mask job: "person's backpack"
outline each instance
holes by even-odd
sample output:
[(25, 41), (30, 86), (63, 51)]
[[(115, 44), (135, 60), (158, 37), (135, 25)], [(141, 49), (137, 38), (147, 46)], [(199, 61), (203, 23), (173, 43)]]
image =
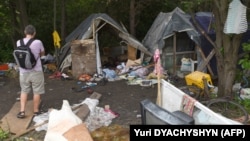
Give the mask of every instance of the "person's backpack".
[(28, 44), (24, 44), (24, 42), (22, 38), (20, 41), (20, 46), (18, 46), (18, 47), (14, 49), (13, 54), (13, 55), (18, 66), (25, 69), (32, 69), (36, 64), (37, 60), (34, 55), (31, 51), (30, 46), (29, 48), (30, 44), (35, 40), (32, 38), (26, 43)]

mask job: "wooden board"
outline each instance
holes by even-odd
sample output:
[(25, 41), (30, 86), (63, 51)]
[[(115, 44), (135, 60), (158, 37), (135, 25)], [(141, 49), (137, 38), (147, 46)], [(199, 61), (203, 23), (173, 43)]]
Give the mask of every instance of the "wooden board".
[(129, 45), (127, 46), (128, 52), (128, 59), (132, 60), (136, 60), (137, 50), (137, 49)]
[(88, 39), (90, 40), (76, 40), (72, 42), (71, 47), (72, 66), (72, 74), (77, 80), (81, 74), (88, 74), (92, 75), (96, 73), (97, 72), (97, 68), (96, 53), (95, 44), (94, 40)]
[[(76, 114), (80, 119), (84, 121), (89, 115), (90, 113), (90, 109), (89, 109), (87, 104), (84, 104), (79, 107), (77, 112), (76, 113)], [(100, 94), (96, 92), (95, 92), (88, 98), (95, 99), (99, 100), (101, 98), (101, 94)]]
[[(74, 141), (78, 140), (85, 141), (93, 141), (93, 140), (85, 124), (83, 123), (74, 127), (73, 127), (63, 134), (64, 137), (69, 141)], [(81, 119), (84, 121), (90, 113), (90, 111), (87, 105), (88, 104), (84, 104), (79, 107), (77, 112), (76, 115)], [(99, 93), (95, 92), (88, 98), (95, 99), (99, 100), (101, 98), (101, 94)]]
[(97, 92), (93, 92), (93, 94), (90, 94), (92, 95), (88, 98), (94, 99), (98, 99), (99, 100), (100, 99), (102, 95), (101, 94)]
[[(14, 139), (23, 135), (33, 130), (38, 127), (48, 123), (48, 120), (47, 120), (40, 124), (35, 126), (29, 127), (31, 128), (26, 129), (30, 122), (32, 122), (32, 115), (28, 113), (30, 115), (24, 119), (23, 120), (22, 118), (23, 122), (27, 122), (25, 123), (20, 123), (20, 120), (19, 123), (11, 121), (11, 127), (15, 127), (11, 129), (13, 130), (9, 130), (9, 127), (8, 129), (4, 131), (10, 131), (15, 134), (16, 135), (11, 138)], [(85, 104), (84, 104), (79, 107), (76, 107), (71, 110), (74, 110), (79, 109), (77, 116), (78, 116), (82, 119), (86, 118), (87, 117), (89, 113), (89, 109), (87, 105)], [(97, 99), (99, 100), (101, 98), (101, 94), (96, 92), (95, 92), (88, 98)], [(9, 113), (15, 112), (19, 110), (19, 104), (20, 104), (19, 102), (15, 104), (12, 109)], [(27, 107), (30, 107), (26, 109), (30, 111), (31, 111), (32, 104), (29, 100)], [(12, 117), (15, 121), (17, 119), (15, 114), (13, 115), (12, 113)], [(16, 127), (16, 125), (25, 125), (26, 128), (22, 128), (25, 126)], [(8, 125), (8, 122), (10, 121), (4, 120), (5, 125)], [(0, 123), (1, 127), (3, 126)], [(3, 119), (5, 119), (4, 117)], [(6, 119), (8, 119), (7, 117)], [(9, 126), (5, 126), (7, 127)], [(84, 105), (86, 106), (83, 106)]]
[(73, 127), (63, 134), (64, 137), (69, 141), (93, 141), (93, 140), (88, 129), (84, 123), (78, 125)]
[(1, 125), (0, 123), (1, 128), (5, 131), (8, 131), (14, 134), (19, 134), (17, 133), (22, 132), (28, 130), (26, 129), (32, 121), (33, 113), (33, 103), (32, 101), (28, 101), (26, 106), (26, 110), (25, 113), (26, 117), (22, 119), (17, 118), (16, 116), (17, 114), (20, 110), (20, 101), (16, 102), (10, 110), (1, 120)]

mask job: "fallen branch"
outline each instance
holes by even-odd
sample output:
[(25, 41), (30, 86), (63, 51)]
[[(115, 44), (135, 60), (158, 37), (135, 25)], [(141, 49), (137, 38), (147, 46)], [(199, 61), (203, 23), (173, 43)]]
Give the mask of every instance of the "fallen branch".
[[(30, 128), (15, 135), (10, 137), (7, 141), (11, 141), (31, 131), (32, 131), (38, 127), (39, 127), (48, 123), (48, 120), (47, 120), (42, 123), (38, 125), (34, 126)], [(10, 140), (10, 138), (11, 138), (11, 139)]]

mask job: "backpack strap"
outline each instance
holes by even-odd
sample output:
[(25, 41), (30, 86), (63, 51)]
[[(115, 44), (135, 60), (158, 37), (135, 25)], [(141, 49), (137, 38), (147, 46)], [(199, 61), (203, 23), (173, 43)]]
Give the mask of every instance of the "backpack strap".
[[(27, 47), (29, 47), (34, 40), (32, 37), (26, 44)], [(24, 44), (23, 38), (20, 42), (22, 44)]]
[[(26, 47), (30, 47), (31, 43), (35, 40), (34, 38), (30, 38), (28, 42), (26, 43)], [(24, 42), (22, 38), (20, 41), (20, 45), (23, 46), (24, 46)], [(38, 55), (38, 58), (34, 58), (37, 60), (38, 60), (39, 57)]]
[(22, 38), (20, 41), (20, 45), (23, 46), (24, 46), (24, 42)]
[[(32, 37), (30, 40), (29, 38), (29, 40), (26, 44), (27, 47), (29, 47), (34, 40)], [(20, 46), (24, 46), (25, 45), (23, 39), (20, 39)]]

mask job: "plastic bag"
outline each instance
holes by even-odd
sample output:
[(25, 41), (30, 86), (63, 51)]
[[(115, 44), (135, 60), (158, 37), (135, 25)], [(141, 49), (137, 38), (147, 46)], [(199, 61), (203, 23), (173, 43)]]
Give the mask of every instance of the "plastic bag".
[(243, 99), (250, 99), (250, 88), (244, 88), (242, 89), (241, 89), (240, 93), (240, 97)]
[(46, 133), (44, 141), (53, 141), (58, 140), (63, 141), (67, 141), (67, 139), (62, 135), (66, 132), (71, 128), (82, 123), (82, 120), (77, 116), (72, 111), (68, 101), (67, 100), (63, 100), (63, 104), (61, 110), (58, 110), (54, 109), (52, 110), (49, 115), (49, 119), (47, 133)]
[(182, 58), (181, 62), (181, 66), (180, 70), (183, 71), (190, 71), (191, 73), (192, 69), (191, 63), (192, 65), (192, 63), (190, 58)]

